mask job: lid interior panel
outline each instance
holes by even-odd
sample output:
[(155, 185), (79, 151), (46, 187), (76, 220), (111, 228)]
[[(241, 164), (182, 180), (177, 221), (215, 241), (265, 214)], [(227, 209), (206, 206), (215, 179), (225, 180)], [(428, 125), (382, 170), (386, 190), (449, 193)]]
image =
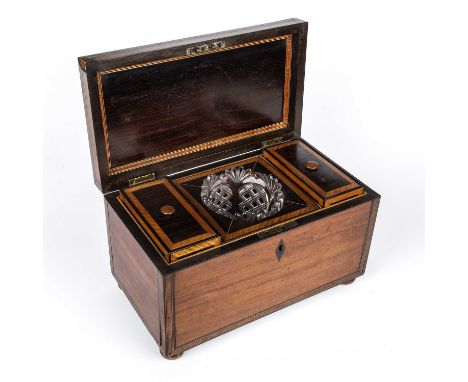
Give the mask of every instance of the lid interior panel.
[(109, 174), (117, 173), (233, 141), (285, 127), (288, 121), (289, 91), (292, 39), (291, 34), (237, 45), (214, 52), (182, 56), (134, 65), (109, 69), (97, 72), (100, 102)]

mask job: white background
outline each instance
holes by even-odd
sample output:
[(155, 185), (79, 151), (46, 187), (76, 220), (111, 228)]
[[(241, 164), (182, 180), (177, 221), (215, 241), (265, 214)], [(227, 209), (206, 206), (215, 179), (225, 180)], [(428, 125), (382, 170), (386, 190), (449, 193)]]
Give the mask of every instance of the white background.
[[(91, 381), (263, 380), (376, 381), (463, 380), (467, 338), (466, 257), (466, 169), (453, 163), (466, 163), (466, 139), (457, 133), (467, 129), (466, 109), (468, 104), (467, 13), (461, 2), (401, 1), (194, 1), (190, 2), (124, 1), (21, 3), (2, 15), (2, 137), (3, 190), (2, 249), (1, 283), (3, 308), (1, 335), (4, 380)], [(303, 137), (383, 195), (365, 275), (349, 286), (339, 286), (187, 351), (178, 361), (166, 361), (110, 274), (103, 199), (93, 182), (76, 56), (89, 54), (274, 21), (296, 16), (309, 22), (309, 31), (304, 101)], [(425, 207), (427, 251), (424, 255)]]

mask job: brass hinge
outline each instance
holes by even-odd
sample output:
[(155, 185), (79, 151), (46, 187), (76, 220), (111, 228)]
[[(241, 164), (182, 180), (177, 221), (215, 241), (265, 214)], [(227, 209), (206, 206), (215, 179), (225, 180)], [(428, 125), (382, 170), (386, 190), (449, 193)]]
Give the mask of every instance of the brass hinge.
[(129, 180), (129, 186), (133, 186), (148, 182), (156, 179), (156, 177), (155, 173), (150, 173), (141, 176), (130, 179)]
[(264, 141), (261, 143), (261, 147), (264, 148), (270, 147), (278, 144), (282, 142), (283, 138), (281, 137), (277, 137), (272, 139)]

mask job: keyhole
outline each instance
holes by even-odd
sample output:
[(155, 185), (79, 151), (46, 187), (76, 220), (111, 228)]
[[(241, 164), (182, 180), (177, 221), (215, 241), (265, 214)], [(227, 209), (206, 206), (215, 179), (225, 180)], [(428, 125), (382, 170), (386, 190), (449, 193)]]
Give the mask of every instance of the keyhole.
[(285, 247), (286, 248), (283, 240), (281, 239), (277, 247), (275, 253), (276, 251), (276, 256), (278, 260), (279, 261), (280, 261), (285, 251)]

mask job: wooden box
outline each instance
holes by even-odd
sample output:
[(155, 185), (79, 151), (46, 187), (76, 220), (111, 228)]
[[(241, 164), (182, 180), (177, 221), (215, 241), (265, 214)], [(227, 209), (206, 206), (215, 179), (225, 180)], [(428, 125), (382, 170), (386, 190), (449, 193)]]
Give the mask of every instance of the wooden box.
[(301, 138), (301, 119), (306, 51), (307, 23), (295, 18), (269, 24), (78, 58), (79, 63), (95, 184), (104, 193), (112, 273), (159, 346), (161, 354), (167, 358), (177, 358), (186, 350), (221, 334), (336, 285), (349, 283), (364, 273), (378, 207), (380, 196)]

